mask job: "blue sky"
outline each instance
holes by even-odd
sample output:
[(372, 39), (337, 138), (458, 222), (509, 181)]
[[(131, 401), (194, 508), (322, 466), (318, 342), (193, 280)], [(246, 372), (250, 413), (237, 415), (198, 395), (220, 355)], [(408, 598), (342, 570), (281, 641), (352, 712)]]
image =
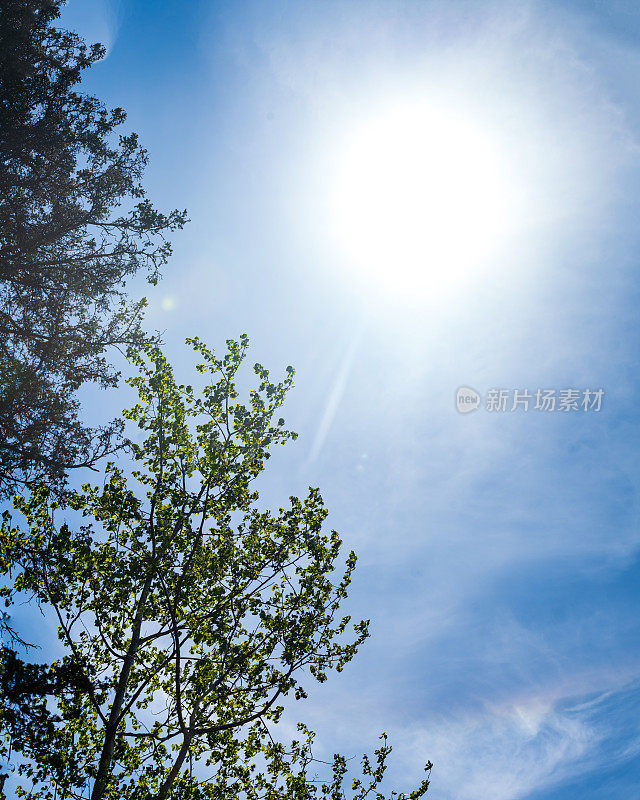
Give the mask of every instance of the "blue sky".
[[(622, 800), (640, 795), (640, 668), (638, 486), (640, 129), (640, 10), (634, 2), (285, 2), (214, 2), (71, 0), (62, 21), (108, 46), (108, 57), (87, 75), (85, 89), (128, 111), (128, 123), (151, 152), (146, 185), (158, 206), (188, 208), (192, 222), (175, 240), (175, 254), (159, 287), (150, 291), (149, 327), (164, 331), (169, 355), (186, 377), (190, 372), (184, 337), (195, 334), (216, 347), (246, 330), (256, 359), (277, 372), (291, 362), (298, 375), (285, 415), (301, 439), (273, 458), (263, 484), (263, 502), (277, 506), (289, 496), (318, 484), (331, 511), (330, 523), (359, 554), (359, 569), (349, 604), (354, 615), (371, 617), (373, 636), (347, 671), (319, 689), (290, 715), (315, 727), (322, 752), (362, 753), (386, 729), (394, 745), (393, 784), (403, 790), (418, 782), (426, 758), (434, 760), (432, 800)], [(403, 264), (381, 262), (370, 272), (356, 264), (358, 243), (339, 241), (332, 223), (336, 170), (353, 130), (384, 115), (398, 98), (416, 106), (437, 102), (482, 130), (510, 176), (514, 216), (481, 263), (460, 273), (444, 293), (402, 274)], [(453, 397), (461, 384), (477, 389), (604, 388), (601, 412), (457, 412)], [(87, 395), (90, 415), (116, 414), (129, 400), (125, 392)], [(474, 221), (461, 217), (455, 238), (470, 236)], [(475, 210), (490, 206), (492, 187), (485, 185)]]

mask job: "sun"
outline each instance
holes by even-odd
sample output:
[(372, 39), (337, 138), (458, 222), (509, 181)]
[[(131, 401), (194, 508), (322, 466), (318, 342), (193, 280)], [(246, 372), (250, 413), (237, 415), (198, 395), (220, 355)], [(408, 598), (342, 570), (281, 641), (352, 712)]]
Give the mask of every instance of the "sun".
[(482, 126), (456, 112), (423, 104), (407, 102), (387, 108), (358, 125), (351, 133), (338, 160), (331, 201), (333, 228), (339, 245), (350, 264), (388, 290), (413, 291), (437, 295), (460, 284), (488, 261), (511, 230), (515, 211), (515, 196), (505, 160), (495, 140)]

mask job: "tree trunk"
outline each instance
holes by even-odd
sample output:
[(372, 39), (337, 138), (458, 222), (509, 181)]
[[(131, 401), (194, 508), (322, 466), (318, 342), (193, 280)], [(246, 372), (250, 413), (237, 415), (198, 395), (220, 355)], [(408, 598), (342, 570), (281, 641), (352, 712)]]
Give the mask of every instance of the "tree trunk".
[(191, 740), (190, 736), (184, 739), (175, 762), (169, 774), (161, 786), (154, 800), (165, 800), (171, 790), (173, 783), (179, 772), (183, 764), (188, 753)]
[(138, 604), (138, 608), (132, 630), (132, 639), (124, 660), (109, 718), (105, 727), (105, 737), (92, 793), (91, 800), (102, 800), (107, 786), (116, 738), (120, 712), (123, 704), (133, 663), (139, 646), (143, 615), (143, 610), (151, 587), (151, 575), (150, 574), (144, 585)]

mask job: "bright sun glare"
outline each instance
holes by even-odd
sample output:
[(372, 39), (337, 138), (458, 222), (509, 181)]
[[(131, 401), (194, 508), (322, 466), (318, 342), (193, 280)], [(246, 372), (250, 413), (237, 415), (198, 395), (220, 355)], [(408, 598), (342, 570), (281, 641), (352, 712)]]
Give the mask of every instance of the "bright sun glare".
[(388, 290), (419, 291), (435, 295), (462, 284), (470, 274), (483, 267), (510, 231), (514, 214), (513, 186), (496, 143), (482, 128), (456, 113), (408, 103), (395, 106), (361, 124), (352, 134), (341, 156), (332, 202), (337, 237), (350, 262)]

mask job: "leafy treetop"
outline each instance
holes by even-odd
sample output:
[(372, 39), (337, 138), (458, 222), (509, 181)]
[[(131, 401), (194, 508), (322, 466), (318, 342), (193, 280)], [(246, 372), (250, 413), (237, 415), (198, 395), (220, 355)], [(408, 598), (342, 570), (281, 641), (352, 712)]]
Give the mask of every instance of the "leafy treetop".
[[(228, 353), (220, 359), (198, 339), (189, 340), (202, 360), (196, 369), (210, 380), (202, 391), (176, 383), (171, 367), (159, 349), (149, 344), (130, 354), (140, 373), (130, 381), (140, 400), (125, 416), (142, 431), (130, 479), (113, 462), (107, 467), (103, 486), (87, 485), (56, 499), (45, 485), (15, 503), (27, 523), (23, 530), (4, 515), (2, 559), (17, 572), (3, 593), (9, 604), (17, 593), (25, 593), (54, 614), (65, 656), (60, 665), (74, 675), (66, 693), (51, 689), (55, 675), (43, 687), (55, 703), (55, 719), (42, 714), (47, 738), (35, 741), (6, 714), (2, 721), (6, 733), (24, 760), (17, 770), (27, 781), (16, 793), (29, 798), (84, 797), (88, 789), (92, 799), (241, 798), (248, 800), (343, 800), (348, 761), (336, 754), (325, 782), (314, 779), (313, 733), (301, 725), (299, 738), (286, 748), (274, 739), (274, 726), (282, 715), (284, 697), (305, 698), (309, 679), (323, 682), (330, 670), (342, 670), (368, 635), (368, 620), (351, 625), (350, 617), (339, 614), (357, 561), (353, 551), (346, 557), (342, 578), (333, 578), (342, 545), (337, 533), (322, 530), (327, 513), (317, 488), (274, 513), (259, 509), (254, 481), (264, 468), (271, 448), (294, 437), (277, 413), (294, 378), (290, 367), (282, 381), (273, 384), (266, 369), (256, 363), (257, 388), (241, 403), (235, 380), (248, 345), (246, 336), (228, 343)], [(362, 776), (352, 781), (352, 798), (360, 800), (369, 795), (385, 800), (379, 790), (389, 751), (385, 738), (373, 758), (362, 761)], [(415, 799), (427, 792), (428, 776), (409, 797)]]

